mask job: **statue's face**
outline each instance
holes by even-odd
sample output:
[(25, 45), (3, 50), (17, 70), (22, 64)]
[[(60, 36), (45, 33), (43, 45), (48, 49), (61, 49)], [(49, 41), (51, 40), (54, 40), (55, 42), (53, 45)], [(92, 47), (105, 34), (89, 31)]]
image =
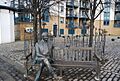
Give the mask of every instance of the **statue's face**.
[(43, 40), (47, 42), (48, 40), (48, 33), (44, 32), (43, 34), (42, 32), (42, 36)]
[(43, 40), (47, 42), (48, 40), (48, 36), (43, 36)]

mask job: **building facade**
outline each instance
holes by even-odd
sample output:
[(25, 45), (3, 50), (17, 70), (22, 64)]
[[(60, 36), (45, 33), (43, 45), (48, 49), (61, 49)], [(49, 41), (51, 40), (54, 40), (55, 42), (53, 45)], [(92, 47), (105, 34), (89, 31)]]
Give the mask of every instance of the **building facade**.
[(96, 19), (95, 23), (95, 26), (99, 28), (106, 29), (107, 33), (107, 34), (112, 35), (120, 35), (120, 0), (104, 0), (104, 3), (109, 3), (111, 4), (106, 4), (104, 5), (105, 7), (104, 11), (100, 14), (102, 15), (98, 15), (100, 16)]
[[(89, 14), (90, 6), (89, 0), (66, 0), (61, 4), (62, 3), (57, 4), (51, 9), (47, 10), (50, 12), (50, 16), (47, 11), (44, 14), (42, 22), (42, 26), (43, 30), (41, 31), (51, 32), (55, 35), (79, 35), (85, 33), (86, 33), (86, 28), (84, 27), (85, 25), (84, 23), (88, 21), (88, 19), (85, 13), (85, 11), (86, 9)], [(94, 24), (97, 29), (105, 29), (107, 30), (107, 34), (116, 35), (120, 35), (120, 4), (120, 0), (114, 0), (116, 1), (110, 0), (103, 0), (104, 3), (108, 3), (106, 4), (104, 4), (105, 9), (104, 10), (98, 17), (95, 21), (95, 24)], [(19, 16), (17, 15), (16, 14), (15, 21), (19, 26), (20, 38), (23, 38), (24, 33), (23, 32), (23, 31), (26, 27), (31, 28), (32, 26), (33, 25), (28, 23), (32, 23), (32, 18), (31, 14), (20, 14), (19, 12)], [(20, 2), (21, 4), (23, 3), (21, 2)], [(111, 4), (108, 4), (109, 2)], [(99, 9), (98, 10), (99, 12)], [(97, 14), (97, 11), (96, 12)]]

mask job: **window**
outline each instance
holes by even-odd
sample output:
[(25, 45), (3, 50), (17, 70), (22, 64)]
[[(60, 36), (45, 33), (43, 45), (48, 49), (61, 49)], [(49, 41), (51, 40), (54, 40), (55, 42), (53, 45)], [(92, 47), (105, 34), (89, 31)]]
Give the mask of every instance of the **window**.
[(120, 29), (120, 21), (118, 20), (114, 22), (114, 27), (119, 27)]
[(61, 6), (61, 12), (64, 12), (64, 6)]
[(49, 9), (46, 9), (46, 10), (43, 15), (43, 21), (45, 22), (49, 22)]
[(81, 17), (86, 17), (85, 11), (83, 9), (81, 12)]
[(105, 26), (109, 25), (109, 20), (104, 20), (104, 25), (107, 25)]
[(68, 34), (74, 34), (75, 33), (74, 29), (69, 29), (68, 32)]
[(115, 14), (115, 20), (120, 20), (120, 12), (119, 12)]
[(64, 34), (64, 29), (60, 29), (60, 34)]
[(60, 22), (63, 23), (64, 23), (64, 18), (60, 17)]
[(110, 12), (104, 12), (104, 20), (109, 20), (110, 18)]
[(110, 16), (110, 12), (104, 12), (104, 25), (109, 25)]
[[(106, 26), (108, 26), (110, 22), (110, 5), (106, 4), (103, 6), (105, 6), (104, 13), (104, 17), (103, 20), (104, 18), (103, 24)], [(109, 1), (107, 0), (106, 0), (107, 2)]]

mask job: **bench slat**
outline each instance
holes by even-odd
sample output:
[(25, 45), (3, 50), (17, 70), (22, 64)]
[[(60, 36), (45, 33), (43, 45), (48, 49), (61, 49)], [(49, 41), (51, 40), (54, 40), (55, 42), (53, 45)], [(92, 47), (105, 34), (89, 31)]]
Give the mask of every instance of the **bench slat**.
[(53, 55), (53, 59), (58, 60), (71, 61), (89, 61), (94, 60), (93, 55), (94, 57), (94, 48), (92, 47), (69, 47), (67, 49), (67, 47), (62, 49), (60, 50), (61, 49), (56, 50), (58, 49), (54, 50)]
[(62, 67), (67, 68), (75, 67), (75, 68), (79, 67), (80, 68), (96, 68), (96, 66), (92, 64), (90, 65), (91, 64), (87, 65), (83, 64), (84, 65), (78, 64), (80, 65), (70, 65), (66, 64), (68, 65), (64, 64), (66, 65), (62, 64), (51, 64), (52, 66), (60, 68)]
[(55, 61), (55, 63), (50, 65), (53, 65), (51, 66), (62, 67), (92, 67), (93, 68), (97, 66), (97, 63), (94, 61), (88, 61), (80, 62), (76, 62), (70, 61), (72, 62), (68, 61)]
[(64, 48), (70, 50), (84, 50), (85, 51), (90, 50), (94, 50), (94, 48), (92, 47), (76, 47), (72, 46), (68, 48)]

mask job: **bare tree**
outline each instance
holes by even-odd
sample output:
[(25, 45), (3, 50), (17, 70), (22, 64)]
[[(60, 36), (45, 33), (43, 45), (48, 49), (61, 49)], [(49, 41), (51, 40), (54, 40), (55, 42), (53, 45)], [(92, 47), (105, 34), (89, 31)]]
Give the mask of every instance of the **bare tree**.
[(115, 0), (106, 0), (108, 1), (102, 0), (89, 0), (90, 4), (89, 2), (90, 6), (90, 10), (88, 11), (91, 13), (88, 13), (87, 7), (88, 1), (87, 0), (85, 1), (86, 3), (85, 8), (86, 6), (85, 11), (85, 13), (87, 17), (90, 21), (90, 32), (89, 45), (91, 47), (93, 43), (93, 34), (94, 30), (93, 32), (94, 28), (94, 23), (96, 18), (102, 13), (104, 9), (111, 6), (112, 7), (113, 7)]
[[(50, 9), (54, 6), (59, 4), (57, 3), (61, 3), (63, 1), (61, 0), (13, 0), (14, 2), (17, 1), (18, 3), (18, 8), (19, 14), (31, 14), (33, 17), (33, 31), (34, 29), (33, 35), (34, 39), (33, 37), (34, 41), (34, 45), (37, 41), (39, 36), (39, 39), (41, 39), (41, 35), (42, 31), (41, 32), (42, 28), (42, 22), (41, 22), (43, 18), (43, 16), (45, 12), (45, 11), (49, 11), (49, 9)], [(39, 31), (39, 35), (38, 33)]]
[[(42, 23), (41, 23), (41, 20), (42, 20), (44, 12), (47, 10), (51, 9), (51, 7), (55, 6), (56, 5), (61, 2), (61, 0), (34, 0), (32, 1), (32, 8), (31, 9), (33, 10), (33, 17), (34, 17), (34, 21), (33, 21), (33, 28), (34, 28), (34, 45), (37, 42), (37, 37), (38, 37), (37, 35), (37, 30), (39, 30), (39, 36), (41, 40), (41, 33), (43, 32), (41, 30), (42, 29), (42, 26), (41, 26)], [(37, 24), (39, 22), (39, 27), (38, 26)], [(38, 20), (37, 18), (39, 18)], [(39, 29), (38, 29), (39, 28)]]
[[(89, 15), (88, 13), (87, 6), (88, 2), (87, 4), (88, 1), (86, 1), (86, 6), (85, 4), (86, 9), (85, 7), (85, 13), (87, 17), (90, 21), (90, 32), (89, 45), (91, 47), (93, 43), (93, 34), (94, 30), (93, 32), (94, 28), (94, 23), (96, 18), (101, 14), (104, 9), (102, 0), (89, 0), (90, 4), (89, 2), (90, 11), (89, 9)], [(98, 9), (99, 9), (99, 10), (98, 11)], [(97, 12), (96, 13), (96, 11), (97, 11)]]

